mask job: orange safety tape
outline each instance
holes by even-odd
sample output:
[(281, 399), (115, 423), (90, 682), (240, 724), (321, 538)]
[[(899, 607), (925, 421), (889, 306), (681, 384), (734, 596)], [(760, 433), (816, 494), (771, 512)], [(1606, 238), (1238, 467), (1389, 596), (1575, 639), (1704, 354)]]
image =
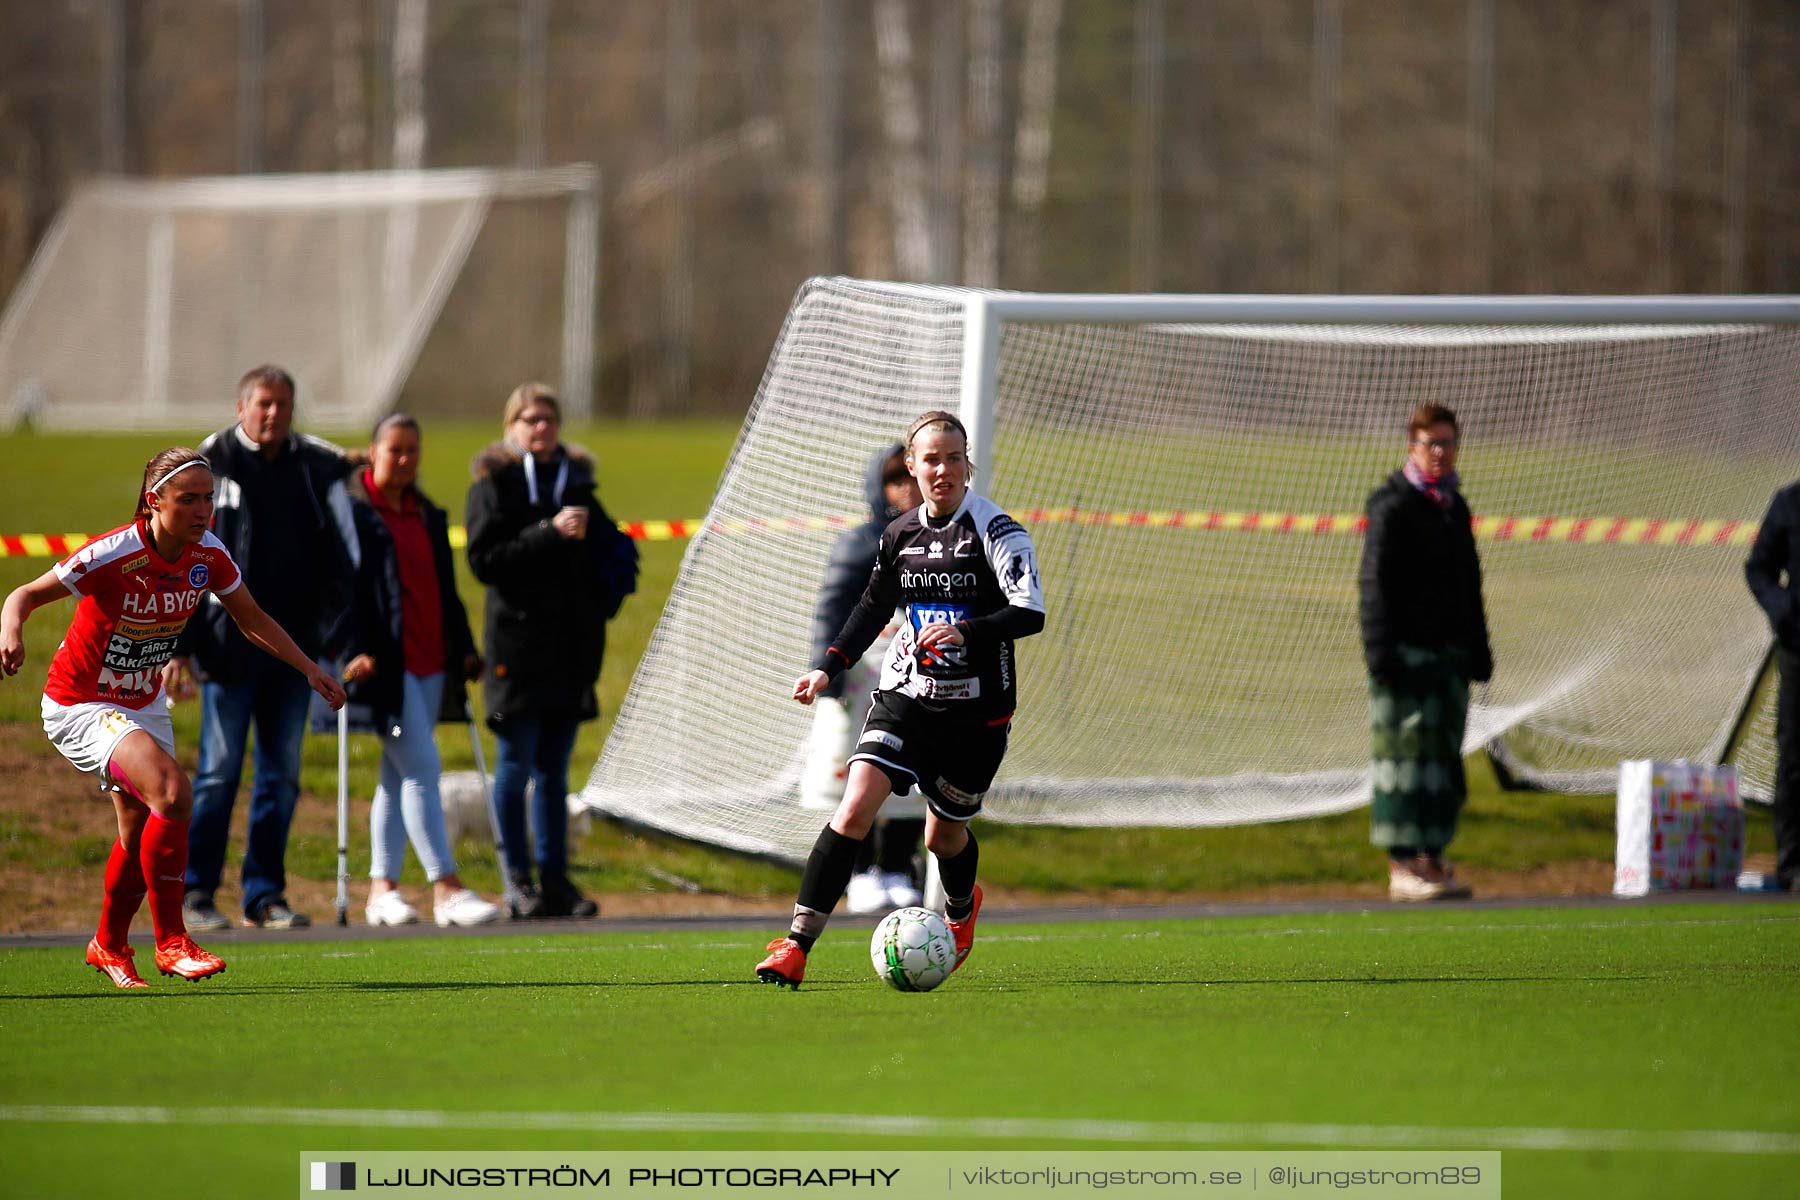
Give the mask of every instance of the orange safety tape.
[[(1473, 517), (1474, 534), (1479, 541), (1578, 544), (1745, 547), (1753, 541), (1758, 527), (1756, 522), (1721, 519), (1502, 516), (1482, 514)], [(1020, 511), (1017, 518), (1027, 526), (1064, 523), (1118, 527), (1168, 528), (1281, 535), (1361, 535), (1366, 521), (1362, 514), (1209, 511), (1127, 512), (1040, 508)], [(842, 530), (858, 522), (847, 516), (723, 519), (712, 521), (709, 531), (721, 533), (802, 533)], [(85, 545), (94, 535), (70, 533), (0, 535), (0, 557), (65, 557)], [(708, 526), (703, 519), (619, 522), (619, 527), (635, 540), (656, 542), (689, 538)], [(449, 530), (451, 546), (461, 549), (466, 543), (466, 529), (457, 525)]]

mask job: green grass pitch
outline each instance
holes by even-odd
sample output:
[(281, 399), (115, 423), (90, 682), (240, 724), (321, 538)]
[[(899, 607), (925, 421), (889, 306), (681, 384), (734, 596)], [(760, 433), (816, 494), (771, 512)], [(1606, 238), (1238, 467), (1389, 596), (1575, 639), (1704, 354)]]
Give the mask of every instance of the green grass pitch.
[[(805, 987), (792, 993), (750, 981), (767, 929), (751, 928), (221, 944), (231, 969), (200, 984), (155, 978), (150, 992), (118, 994), (69, 947), (0, 950), (0, 1150), (10, 1195), (111, 1195), (126, 1175), (139, 1196), (286, 1194), (301, 1150), (1042, 1149), (1426, 1148), (1502, 1150), (1506, 1196), (1790, 1195), (1799, 1145), (1800, 913), (1780, 902), (1308, 913), (1121, 922), (985, 923), (970, 965), (935, 993), (900, 995), (875, 980), (866, 955), (869, 921), (840, 920), (816, 950)], [(920, 1119), (906, 1136), (881, 1121), (897, 1115)], [(193, 1170), (210, 1172), (216, 1188), (182, 1182)]]

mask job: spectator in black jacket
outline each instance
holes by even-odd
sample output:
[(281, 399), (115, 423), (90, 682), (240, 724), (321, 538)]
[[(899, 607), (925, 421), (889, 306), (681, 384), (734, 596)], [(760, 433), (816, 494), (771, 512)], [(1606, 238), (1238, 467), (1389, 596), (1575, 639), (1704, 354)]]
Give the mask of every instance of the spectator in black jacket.
[(1779, 678), (1776, 721), (1777, 762), (1773, 798), (1773, 810), (1777, 850), (1777, 880), (1787, 890), (1800, 890), (1800, 481), (1776, 492), (1762, 521), (1745, 567), (1748, 584), (1767, 616), (1775, 639)]
[(417, 420), (397, 412), (382, 419), (372, 432), (368, 467), (353, 473), (348, 482), (358, 541), (356, 628), (344, 674), (351, 691), (351, 721), (380, 737), (382, 751), (378, 784), (370, 810), (371, 858), (369, 899), (364, 913), (370, 925), (403, 925), (418, 922), (420, 913), (397, 890), (409, 838), (433, 891), (433, 918), (439, 927), (480, 925), (499, 919), (501, 910), (464, 886), (457, 872), (439, 794), (440, 761), (434, 736), (436, 723), (467, 721), (464, 681), (481, 677), (483, 668), (456, 585), (446, 514), (416, 486), (423, 442)]
[[(188, 624), (163, 675), (172, 696), (190, 692), (189, 669), (203, 682), (200, 745), (185, 884), (184, 916), (190, 930), (216, 930), (231, 922), (215, 908), (248, 733), (255, 724), (254, 778), (249, 811), (248, 845), (242, 865), (244, 923), (278, 930), (306, 926), (311, 921), (286, 901), (285, 850), (299, 789), (301, 749), (311, 691), (302, 678), (251, 645), (216, 601), (208, 601)], [(296, 389), (292, 377), (280, 367), (264, 364), (246, 373), (238, 383), (237, 422), (205, 439), (199, 451), (212, 465), (215, 478), (214, 534), (225, 544), (263, 607), (309, 658), (336, 657), (350, 626), (352, 521), (343, 482), (351, 466), (337, 446), (292, 431)]]
[(1389, 851), (1391, 898), (1406, 901), (1465, 898), (1472, 894), (1443, 860), (1467, 796), (1461, 755), (1471, 681), (1488, 681), (1493, 670), (1470, 510), (1459, 492), (1456, 468), (1459, 434), (1455, 413), (1439, 405), (1424, 405), (1412, 414), (1409, 424), (1406, 463), (1370, 495), (1359, 579), (1361, 627), (1371, 686), (1372, 765), (1372, 843)]
[[(873, 455), (865, 466), (864, 483), (870, 519), (842, 534), (834, 545), (814, 610), (812, 661), (820, 661), (862, 596), (876, 562), (881, 537), (891, 522), (923, 503), (917, 484), (906, 468), (903, 445), (893, 442)], [(919, 904), (922, 899), (919, 851), (925, 825), (923, 800), (916, 796), (889, 796), (871, 836), (861, 843), (855, 874), (846, 890), (846, 906), (851, 913), (868, 913)], [(825, 687), (813, 707), (813, 723), (801, 785), (803, 806), (834, 811), (842, 795), (862, 713), (876, 685), (883, 639), (878, 639), (876, 650)]]
[[(560, 408), (554, 394), (542, 384), (525, 384), (513, 391), (504, 408), (504, 439), (485, 448), (471, 464), (475, 479), (466, 499), (467, 555), (474, 575), (487, 586), (484, 641), (489, 667), (485, 682), (486, 717), (498, 741), (493, 799), (505, 846), (509, 909), (515, 918), (594, 915), (598, 908), (568, 880), (567, 823), (568, 768), (578, 724), (599, 716), (595, 687), (605, 651), (605, 625), (636, 585), (637, 549), (598, 502), (592, 456), (560, 442)], [(528, 780), (532, 787), (534, 854), (525, 853), (525, 793)]]

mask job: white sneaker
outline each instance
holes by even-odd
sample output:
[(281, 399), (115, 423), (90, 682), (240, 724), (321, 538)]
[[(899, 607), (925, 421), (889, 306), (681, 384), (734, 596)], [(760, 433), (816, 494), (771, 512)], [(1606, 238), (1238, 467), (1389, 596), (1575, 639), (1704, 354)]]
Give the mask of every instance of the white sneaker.
[(1390, 870), (1390, 899), (1402, 902), (1434, 901), (1445, 897), (1445, 884), (1429, 880), (1406, 868), (1396, 867)]
[(418, 910), (406, 902), (398, 890), (388, 890), (373, 898), (365, 909), (366, 922), (371, 926), (398, 926), (416, 923), (421, 919)]
[(483, 899), (472, 890), (465, 888), (454, 893), (446, 899), (434, 905), (433, 914), (436, 925), (440, 927), (472, 927), (495, 922), (501, 918), (503, 911), (500, 907)]
[(913, 885), (911, 878), (907, 874), (898, 872), (883, 873), (881, 879), (886, 894), (887, 904), (893, 908), (917, 906), (923, 902), (923, 892)]
[(872, 869), (852, 877), (846, 891), (846, 905), (848, 913), (861, 915), (885, 911), (888, 905), (888, 892), (881, 873)]

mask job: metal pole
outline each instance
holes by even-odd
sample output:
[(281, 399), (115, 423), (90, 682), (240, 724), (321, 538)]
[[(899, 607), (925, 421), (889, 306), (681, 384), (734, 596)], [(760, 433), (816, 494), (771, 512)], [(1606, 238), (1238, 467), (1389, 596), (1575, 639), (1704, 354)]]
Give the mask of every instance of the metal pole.
[(349, 808), (347, 775), (348, 769), (348, 701), (337, 709), (337, 886), (335, 902), (336, 922), (338, 926), (347, 926), (349, 866), (348, 853)]
[(498, 815), (494, 805), (484, 751), (479, 732), (479, 725), (472, 706), (465, 696), (464, 710), (468, 723), (475, 762), (483, 790), (492, 833), (496, 849), (497, 864), (504, 891), (509, 881), (504, 837)]

